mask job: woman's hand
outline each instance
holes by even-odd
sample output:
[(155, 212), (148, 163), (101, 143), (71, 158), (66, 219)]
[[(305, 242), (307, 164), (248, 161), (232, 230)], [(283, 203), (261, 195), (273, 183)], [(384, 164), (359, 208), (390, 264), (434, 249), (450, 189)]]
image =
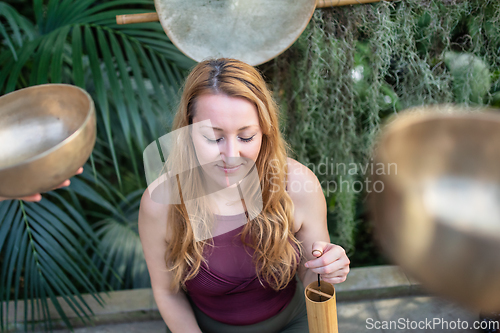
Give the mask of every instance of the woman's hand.
[(337, 245), (321, 241), (313, 242), (312, 249), (312, 253), (316, 258), (305, 263), (305, 267), (309, 268), (313, 272), (321, 275), (321, 279), (326, 282), (334, 284), (340, 283), (345, 281), (349, 270), (349, 266), (350, 262), (343, 248)]
[[(37, 202), (41, 200), (42, 198), (41, 194), (39, 193), (33, 195), (17, 198), (14, 199), (32, 202)], [(54, 189), (56, 189), (69, 186), (70, 184), (70, 180), (68, 179)], [(83, 173), (83, 167), (81, 167), (77, 170), (76, 175)], [(10, 199), (8, 198), (0, 197), (0, 201), (6, 200)]]

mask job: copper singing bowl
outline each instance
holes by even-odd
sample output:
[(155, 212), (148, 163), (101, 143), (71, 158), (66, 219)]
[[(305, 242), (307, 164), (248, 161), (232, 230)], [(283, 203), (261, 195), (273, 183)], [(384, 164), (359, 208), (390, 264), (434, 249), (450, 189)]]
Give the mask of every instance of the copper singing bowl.
[(497, 111), (482, 113), (463, 113), (441, 114), (438, 106), (425, 113), (403, 115), (387, 126), (380, 139), (375, 159), (374, 181), (381, 181), (372, 190), (370, 204), (376, 224), (376, 235), (386, 253), (407, 272), (421, 282), (424, 287), (432, 292), (473, 308), (494, 311), (500, 311), (500, 116)]
[(16, 91), (0, 97), (0, 196), (14, 198), (51, 190), (75, 174), (88, 158), (95, 144), (96, 132), (96, 124), (94, 104), (89, 94), (78, 87), (62, 84), (46, 84), (31, 87)]

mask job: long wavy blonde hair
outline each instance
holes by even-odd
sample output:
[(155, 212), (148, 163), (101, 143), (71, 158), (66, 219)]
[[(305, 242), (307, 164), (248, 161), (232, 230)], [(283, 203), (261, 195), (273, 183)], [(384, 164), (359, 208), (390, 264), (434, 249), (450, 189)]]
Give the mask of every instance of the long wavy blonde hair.
[[(244, 244), (254, 250), (253, 257), (257, 276), (275, 290), (284, 289), (294, 276), (303, 251), (300, 243), (293, 235), (293, 203), (285, 189), (286, 180), (288, 147), (280, 134), (278, 108), (261, 75), (255, 68), (238, 60), (222, 58), (199, 63), (192, 71), (186, 80), (179, 107), (173, 123), (173, 131), (190, 125), (196, 112), (196, 98), (205, 94), (222, 94), (232, 97), (244, 98), (255, 105), (263, 135), (260, 151), (255, 164), (258, 172), (262, 197), (262, 212), (245, 225), (241, 233), (241, 239)], [(202, 200), (191, 200), (189, 210), (185, 199), (179, 204), (171, 204), (168, 215), (169, 234), (174, 236), (167, 240), (167, 247), (165, 258), (167, 268), (173, 273), (172, 290), (178, 290), (179, 286), (185, 289), (185, 282), (196, 276), (204, 259), (203, 254), (205, 246), (212, 245), (211, 240), (196, 241), (194, 226), (210, 220), (210, 207)], [(188, 137), (184, 137), (183, 149), (173, 149), (167, 161), (167, 166), (174, 175), (176, 170), (188, 170), (176, 175), (181, 199), (193, 196), (194, 191), (199, 191), (197, 184), (203, 184), (203, 172), (198, 168), (192, 168), (196, 163), (196, 156), (194, 148)], [(199, 221), (195, 224), (189, 222), (194, 219)], [(298, 247), (299, 255), (295, 252)]]

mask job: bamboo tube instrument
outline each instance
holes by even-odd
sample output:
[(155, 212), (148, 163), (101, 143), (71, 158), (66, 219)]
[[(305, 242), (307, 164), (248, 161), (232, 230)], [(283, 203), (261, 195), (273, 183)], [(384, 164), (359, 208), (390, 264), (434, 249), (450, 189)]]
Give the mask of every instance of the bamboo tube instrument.
[[(305, 289), (305, 294), (309, 331), (311, 333), (338, 333), (338, 328), (335, 289), (332, 284), (324, 282), (320, 282), (319, 275), (318, 276), (318, 282), (311, 282)], [(322, 251), (317, 250), (313, 251)]]

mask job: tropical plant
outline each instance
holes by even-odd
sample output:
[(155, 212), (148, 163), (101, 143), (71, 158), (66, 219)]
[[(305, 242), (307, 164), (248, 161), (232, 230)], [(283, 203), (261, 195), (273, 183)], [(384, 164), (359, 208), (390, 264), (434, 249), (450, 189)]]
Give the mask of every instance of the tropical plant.
[(98, 248), (101, 253), (106, 253), (106, 256), (102, 257), (95, 253), (93, 258), (95, 263), (103, 273), (106, 283), (109, 283), (113, 289), (130, 289), (150, 287), (150, 281), (138, 233), (138, 224), (137, 226), (139, 206), (143, 190), (139, 189), (131, 193), (116, 205), (118, 211), (111, 216), (107, 217), (96, 224), (97, 231), (97, 235), (100, 240)]
[(168, 127), (180, 84), (188, 68), (195, 63), (178, 51), (165, 34), (159, 23), (146, 23), (120, 27), (115, 21), (115, 15), (153, 11), (153, 1), (135, 0), (100, 1), (96, 0), (33, 0), (31, 7), (22, 1), (14, 3), (0, 2), (0, 94), (34, 85), (48, 83), (66, 83), (82, 87), (90, 93), (95, 100), (98, 117), (98, 136), (95, 148), (83, 175), (73, 179), (69, 190), (46, 193), (40, 203), (25, 203), (20, 201), (0, 202), (0, 313), (0, 329), (7, 329), (8, 307), (5, 302), (23, 299), (28, 305), (24, 314), (25, 330), (29, 319), (43, 319), (47, 331), (52, 329), (49, 305), (51, 301), (67, 326), (72, 327), (56, 297), (60, 295), (83, 321), (89, 320), (91, 312), (81, 295), (89, 292), (100, 302), (97, 292), (111, 288), (148, 286), (149, 282), (136, 227), (139, 195), (145, 187), (141, 161), (142, 150)]
[[(67, 324), (71, 327), (56, 296), (61, 295), (82, 320), (90, 310), (81, 297), (81, 291), (90, 292), (98, 302), (103, 303), (96, 293), (94, 281), (102, 280), (102, 275), (92, 261), (88, 253), (88, 247), (96, 251), (97, 239), (93, 231), (80, 214), (75, 211), (69, 204), (56, 193), (50, 195), (68, 209), (65, 211), (49, 200), (42, 200), (39, 204), (27, 203), (21, 201), (3, 202), (0, 206), (0, 250), (2, 255), (0, 281), (2, 287), (0, 309), (7, 319), (9, 310), (8, 302), (12, 297), (17, 311), (17, 300), (23, 297), (25, 304), (25, 324), (28, 318), (43, 317), (50, 319), (47, 299), (50, 299)], [(2, 316), (1, 329), (5, 330), (7, 326)], [(52, 329), (48, 320), (45, 329)]]

